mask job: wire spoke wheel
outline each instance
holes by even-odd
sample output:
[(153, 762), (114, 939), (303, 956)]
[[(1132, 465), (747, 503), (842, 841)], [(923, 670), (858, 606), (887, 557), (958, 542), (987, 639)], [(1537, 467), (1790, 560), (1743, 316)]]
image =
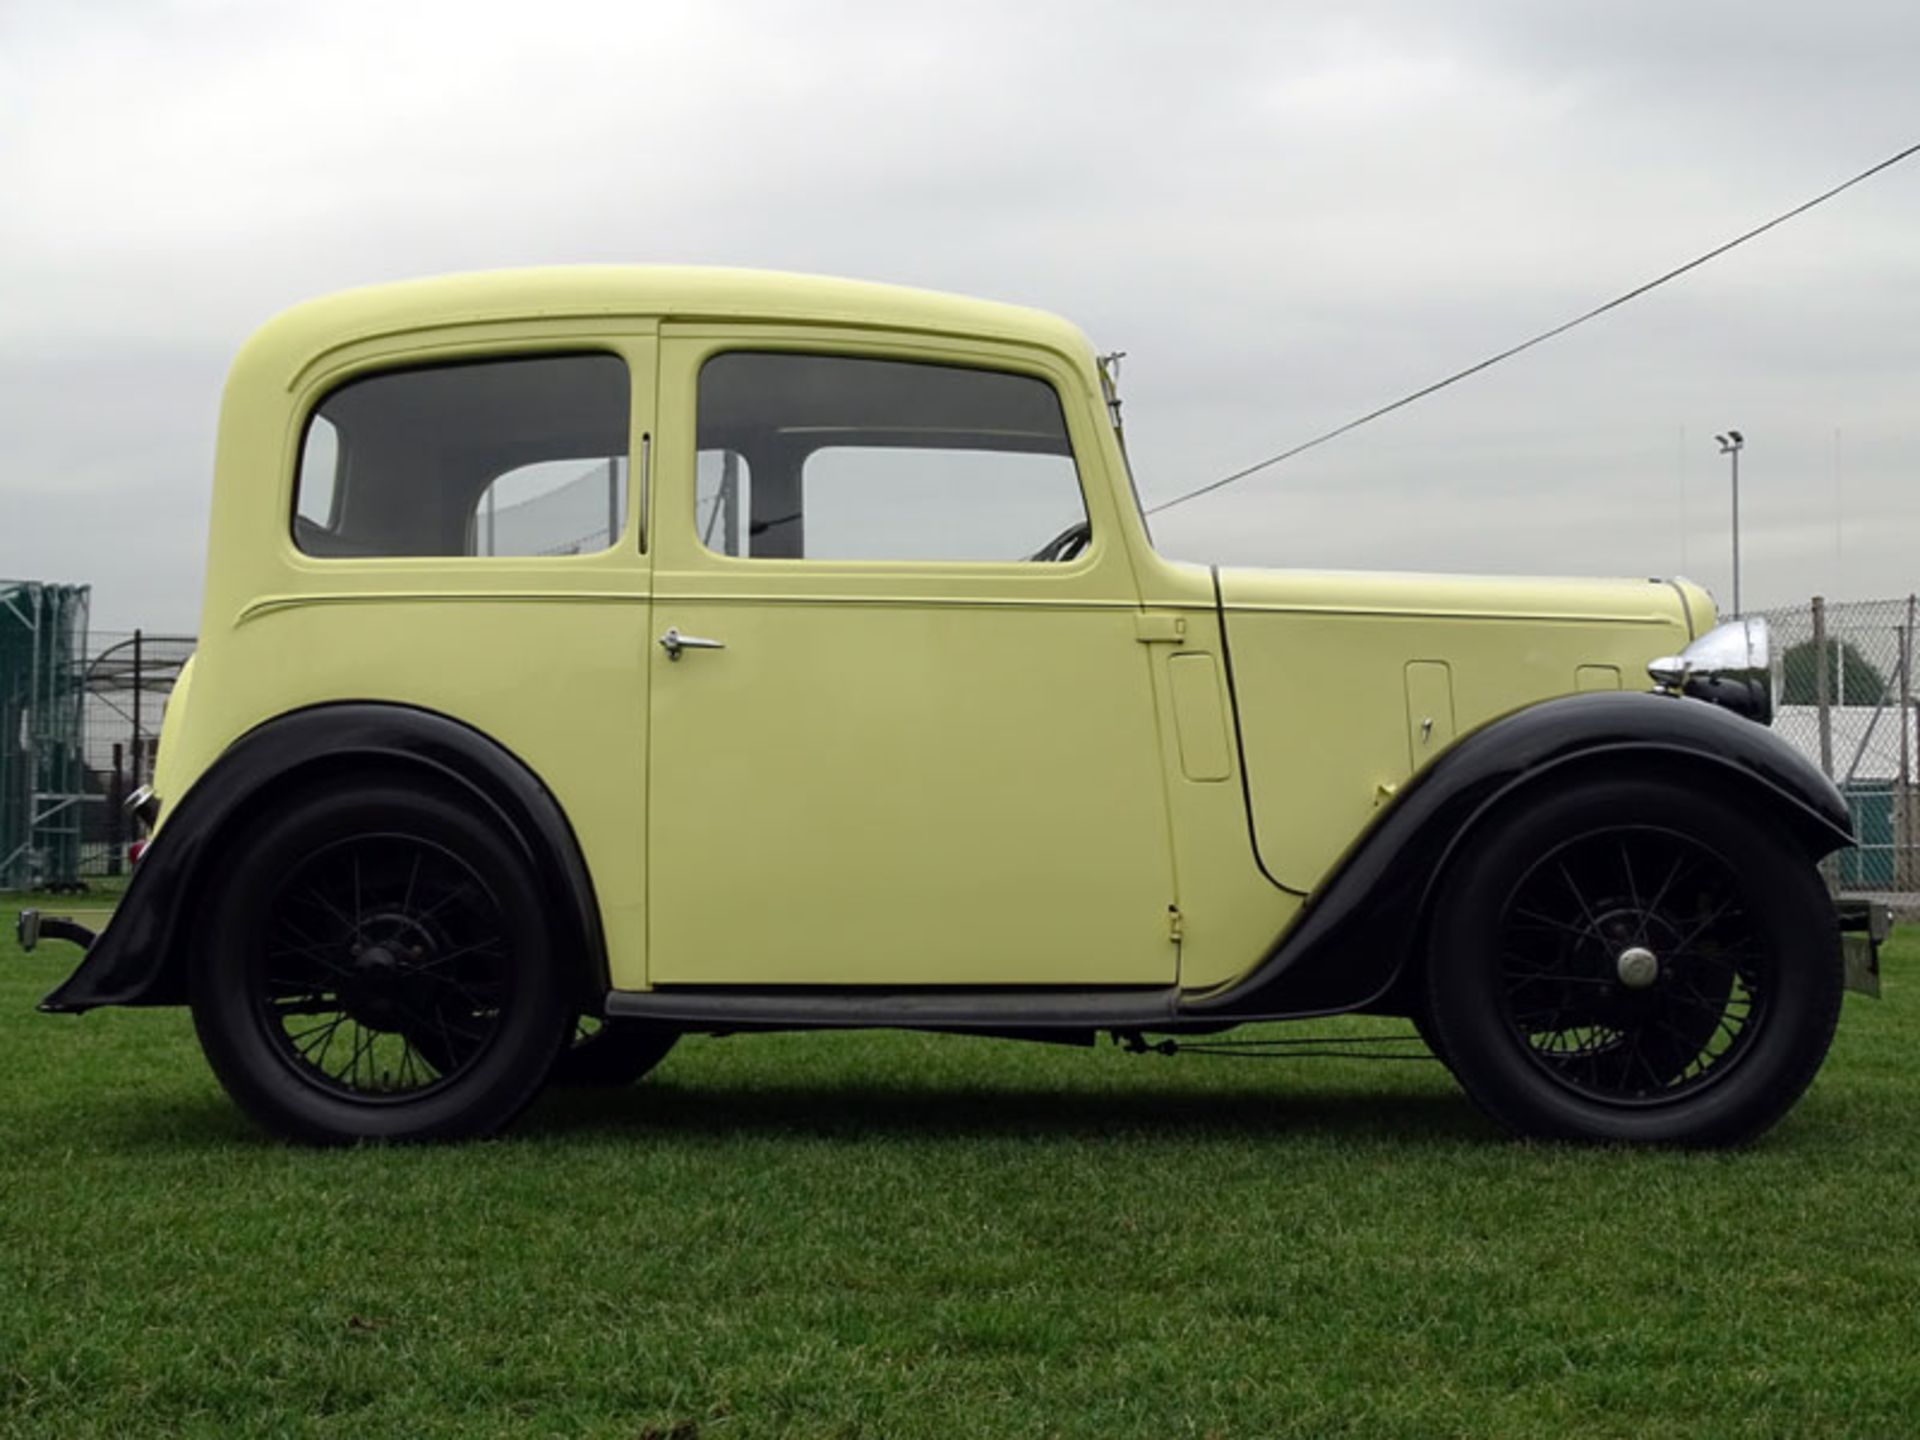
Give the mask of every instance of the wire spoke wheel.
[(1565, 1140), (1700, 1145), (1743, 1144), (1779, 1120), (1806, 1089), (1828, 1050), (1840, 1007), (1842, 968), (1832, 903), (1801, 839), (1740, 798), (1649, 776), (1592, 775), (1510, 806), (1482, 828), (1450, 872), (1435, 912), (1420, 1004), (1436, 1050), (1479, 1108), (1518, 1135)]
[(1726, 857), (1698, 838), (1650, 825), (1592, 831), (1551, 850), (1522, 875), (1509, 894), (1498, 924), (1498, 993), (1504, 1020), (1531, 1060), (1558, 1083), (1583, 1096), (1614, 1104), (1641, 1105), (1667, 1102), (1714, 1084), (1740, 1063), (1761, 1023), (1774, 986), (1775, 957), (1754, 930), (1737, 875)]
[(291, 793), (232, 841), (222, 881), (205, 906), (206, 926), (191, 983), (195, 1025), (211, 1065), (231, 1095), (271, 1132), (310, 1143), (447, 1140), (496, 1133), (526, 1106), (544, 1083), (574, 1019), (575, 997), (554, 962), (542, 891), (522, 855), (490, 816), (440, 788), (384, 775), (336, 779)]
[(501, 903), (472, 867), (434, 842), (404, 835), (370, 835), (339, 841), (318, 850), (288, 873), (268, 909), (257, 1004), (273, 1044), (314, 1083), (361, 1102), (417, 1097), (448, 1083), (474, 1065), (497, 1033), (510, 985)]

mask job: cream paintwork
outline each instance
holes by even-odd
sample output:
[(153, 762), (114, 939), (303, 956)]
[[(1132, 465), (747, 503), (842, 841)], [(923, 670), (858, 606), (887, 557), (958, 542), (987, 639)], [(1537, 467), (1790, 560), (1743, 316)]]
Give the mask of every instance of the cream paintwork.
[(1027, 371), (1071, 397), (1081, 381), (1067, 361), (1021, 348), (921, 339), (909, 346), (834, 327), (670, 326), (663, 337), (655, 595), (657, 626), (724, 640), (726, 650), (653, 659), (650, 978), (657, 983), (1173, 984), (1179, 962), (1167, 915), (1175, 892), (1147, 647), (1136, 639), (1137, 594), (1093, 417), (1073, 406), (1066, 417), (1099, 543), (1073, 563), (875, 563), (733, 558), (711, 552), (697, 540), (693, 503), (696, 378), (704, 361), (725, 348), (897, 356)]
[(525, 761), (558, 798), (589, 856), (617, 984), (645, 984), (643, 835), (633, 805), (645, 801), (644, 737), (650, 598), (649, 568), (638, 547), (637, 508), (630, 505), (623, 544), (596, 555), (520, 558), (416, 558), (327, 561), (302, 555), (290, 541), (294, 472), (306, 415), (325, 393), (354, 375), (402, 363), (539, 350), (593, 348), (621, 354), (633, 378), (632, 449), (652, 430), (656, 324), (649, 316), (607, 320), (493, 320), (451, 325), (438, 305), (425, 306), (415, 327), (396, 321), (409, 308), (369, 305), (365, 293), (301, 307), (262, 329), (235, 363), (222, 410), (206, 593), (189, 703), (175, 703), (164, 731), (155, 784), (164, 801), (176, 798), (236, 737), (279, 714), (331, 700), (391, 701), (434, 709), (480, 729)]
[(1173, 984), (1178, 962), (1166, 917), (1174, 886), (1147, 658), (1123, 609), (674, 599), (661, 595), (657, 614), (691, 633), (724, 636), (727, 650), (655, 659), (650, 828), (652, 978), (657, 982), (1032, 984)]
[[(1260, 855), (1273, 878), (1296, 891), (1311, 891), (1376, 810), (1383, 787), (1395, 787), (1445, 747), (1436, 743), (1414, 752), (1409, 704), (1422, 701), (1448, 739), (1543, 697), (1575, 691), (1581, 666), (1614, 666), (1644, 676), (1646, 659), (1683, 648), (1690, 638), (1672, 586), (1652, 581), (1496, 580), (1446, 576), (1377, 576), (1224, 570), (1221, 582)], [(1439, 713), (1442, 696), (1427, 687), (1446, 684), (1436, 666), (1451, 680), (1450, 714)]]
[(1231, 728), (1219, 623), (1210, 571), (1198, 566), (1160, 560), (1149, 573), (1157, 606), (1148, 614), (1178, 618), (1181, 638), (1150, 644), (1173, 835), (1181, 929), (1180, 979), (1183, 989), (1205, 991), (1227, 983), (1259, 959), (1299, 913), (1302, 898), (1272, 884), (1260, 870), (1252, 843), (1236, 747), (1228, 749), (1228, 774), (1220, 780), (1185, 778), (1181, 728), (1203, 722), (1206, 702), (1196, 685), (1183, 688), (1174, 680), (1174, 664), (1205, 656), (1221, 666), (1220, 687), (1213, 693), (1222, 724)]
[[(436, 709), (476, 727), (520, 757), (556, 796), (580, 839), (601, 909), (615, 986), (634, 990), (660, 979), (1161, 982), (1215, 988), (1255, 963), (1300, 910), (1301, 897), (1262, 874), (1244, 798), (1250, 788), (1268, 868), (1299, 890), (1315, 882), (1418, 762), (1418, 721), (1443, 680), (1458, 734), (1523, 703), (1589, 685), (1610, 668), (1639, 686), (1645, 661), (1704, 629), (1711, 615), (1700, 591), (1649, 585), (1230, 572), (1224, 577), (1240, 723), (1230, 715), (1225, 650), (1210, 571), (1157, 557), (1132, 504), (1089, 344), (1071, 325), (1029, 310), (851, 282), (721, 271), (597, 267), (458, 277), (364, 290), (298, 307), (265, 326), (237, 358), (223, 405), (200, 650), (170, 707), (156, 779), (163, 801), (176, 800), (237, 736), (279, 714), (327, 700), (384, 700)], [(1067, 566), (857, 565), (715, 560), (692, 543), (692, 383), (702, 354), (745, 341), (1018, 368), (1059, 387), (1096, 529), (1092, 552)], [(290, 544), (293, 473), (306, 413), (343, 379), (393, 365), (544, 349), (618, 352), (634, 376), (632, 443), (637, 495), (621, 544), (597, 556), (316, 561)], [(790, 855), (781, 901), (702, 935), (703, 906), (760, 902), (680, 863), (703, 845), (771, 874)], [(732, 765), (754, 743), (782, 761), (858, 739), (829, 769), (769, 795), (778, 766)], [(724, 630), (731, 650), (667, 663), (653, 639), (667, 625)], [(1064, 774), (1083, 808), (1062, 817), (1031, 808), (1032, 780)], [(725, 699), (778, 699), (790, 729), (771, 739)], [(956, 927), (901, 952), (929, 916)], [(647, 815), (662, 832), (649, 876)], [(1032, 752), (1000, 772), (1016, 735)], [(847, 904), (854, 869), (872, 871)], [(673, 905), (688, 884), (701, 904)]]

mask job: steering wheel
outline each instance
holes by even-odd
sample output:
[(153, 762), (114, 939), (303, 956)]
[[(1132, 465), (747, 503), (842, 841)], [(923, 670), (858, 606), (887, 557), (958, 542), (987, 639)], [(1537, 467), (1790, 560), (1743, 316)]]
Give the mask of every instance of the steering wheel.
[(1091, 539), (1091, 527), (1088, 521), (1081, 519), (1060, 532), (1027, 558), (1031, 562), (1061, 562), (1073, 559), (1086, 549)]

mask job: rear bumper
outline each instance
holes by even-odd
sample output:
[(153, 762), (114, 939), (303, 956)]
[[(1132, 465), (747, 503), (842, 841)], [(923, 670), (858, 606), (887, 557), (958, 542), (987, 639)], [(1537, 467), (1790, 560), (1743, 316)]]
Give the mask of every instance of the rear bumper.
[[(61, 941), (78, 946), (84, 953), (74, 976), (86, 970), (88, 961), (94, 953), (99, 933), (69, 918), (44, 915), (36, 909), (23, 909), (17, 917), (15, 929), (17, 942), (24, 952), (32, 952), (44, 941)], [(71, 975), (55, 992), (42, 1000), (38, 1008), (48, 1013), (87, 1008), (60, 1002), (62, 995), (74, 983)]]
[(23, 952), (32, 952), (42, 940), (57, 940), (78, 945), (84, 950), (90, 949), (97, 937), (96, 932), (68, 918), (44, 916), (36, 909), (23, 909), (16, 919), (16, 939)]

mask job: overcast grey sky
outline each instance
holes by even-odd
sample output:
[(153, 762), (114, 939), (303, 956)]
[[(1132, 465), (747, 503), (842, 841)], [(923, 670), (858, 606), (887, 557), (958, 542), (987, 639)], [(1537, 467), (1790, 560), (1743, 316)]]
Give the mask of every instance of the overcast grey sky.
[[(1920, 138), (1920, 7), (1902, 3), (1615, 3), (1151, 4), (575, 3), (0, 0), (0, 575), (92, 582), (96, 628), (191, 628), (197, 621), (214, 422), (225, 365), (248, 332), (276, 309), (328, 289), (429, 273), (532, 263), (656, 261), (757, 265), (897, 281), (1037, 305), (1072, 317), (1104, 348), (1125, 348), (1129, 435), (1149, 503), (1275, 451), (1609, 297)], [(1920, 160), (1620, 312), (1284, 467), (1162, 517), (1161, 548), (1183, 557), (1275, 565), (1642, 574), (1687, 572), (1728, 597), (1727, 481), (1712, 433), (1742, 430), (1746, 602), (1904, 594), (1919, 584)]]

